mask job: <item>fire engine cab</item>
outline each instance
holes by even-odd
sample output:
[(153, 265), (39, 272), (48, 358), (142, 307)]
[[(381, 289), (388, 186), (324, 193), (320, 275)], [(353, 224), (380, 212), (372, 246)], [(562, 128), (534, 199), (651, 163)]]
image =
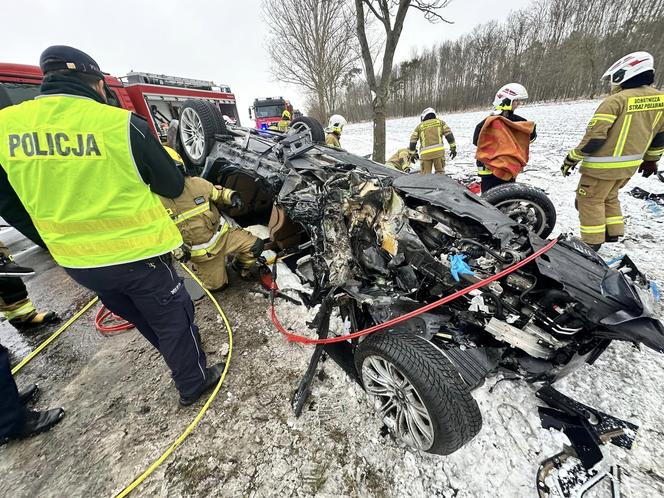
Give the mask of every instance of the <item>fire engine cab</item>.
[[(227, 85), (217, 85), (211, 81), (199, 80), (149, 73), (132, 72), (119, 79), (109, 75), (104, 77), (109, 90), (109, 104), (135, 112), (147, 119), (153, 131), (158, 138), (165, 140), (168, 124), (173, 119), (179, 119), (179, 110), (183, 102), (189, 99), (201, 99), (209, 101), (218, 107), (228, 122), (234, 124), (240, 124), (234, 95)], [(35, 66), (16, 64), (0, 63), (0, 109), (34, 98), (39, 94), (42, 77), (40, 68)]]
[(268, 129), (271, 125), (275, 125), (281, 120), (282, 112), (287, 109), (293, 118), (293, 108), (289, 101), (281, 97), (258, 98), (254, 100), (253, 106), (249, 108), (249, 115), (250, 119), (255, 119), (255, 127), (258, 129)]

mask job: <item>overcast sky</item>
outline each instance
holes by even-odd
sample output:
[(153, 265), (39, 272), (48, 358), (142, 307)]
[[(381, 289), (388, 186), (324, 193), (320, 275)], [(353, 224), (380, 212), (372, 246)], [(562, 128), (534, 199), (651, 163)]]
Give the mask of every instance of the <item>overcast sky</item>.
[[(298, 89), (286, 86), (272, 79), (269, 69), (269, 58), (265, 49), (266, 31), (260, 8), (261, 0), (163, 0), (155, 1), (133, 0), (117, 0), (102, 2), (95, 0), (20, 0), (2, 3), (3, 26), (0, 30), (0, 61), (38, 65), (39, 55), (45, 47), (55, 44), (71, 45), (90, 54), (105, 72), (121, 76), (132, 70), (211, 80), (230, 85), (237, 98), (240, 117), (247, 123), (247, 109), (256, 97), (283, 95), (293, 101), (295, 107), (302, 107), (304, 102)], [(503, 17), (509, 10), (524, 7), (531, 0), (504, 0), (498, 8), (496, 0), (452, 0), (452, 4), (441, 13), (455, 24), (429, 24), (415, 9), (409, 12), (402, 34), (396, 60), (408, 57), (414, 48), (428, 47), (444, 39), (452, 39), (471, 30), (476, 24)]]

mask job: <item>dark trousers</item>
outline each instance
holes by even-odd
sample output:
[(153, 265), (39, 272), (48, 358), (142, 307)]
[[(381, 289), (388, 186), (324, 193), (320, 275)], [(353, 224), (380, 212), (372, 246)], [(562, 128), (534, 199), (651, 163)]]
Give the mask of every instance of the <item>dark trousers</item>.
[(27, 411), (20, 401), (16, 384), (12, 375), (8, 355), (8, 350), (0, 344), (0, 439), (11, 436), (19, 431), (25, 420), (25, 416)]
[(15, 277), (0, 277), (0, 306), (4, 305), (8, 306), (23, 300), (27, 298), (28, 296), (27, 290), (21, 278)]
[(190, 396), (202, 385), (206, 377), (206, 358), (201, 345), (198, 329), (194, 322), (194, 305), (182, 281), (177, 274), (171, 263), (170, 255), (152, 258), (138, 262), (91, 269), (79, 269), (65, 268), (66, 272), (78, 283), (97, 293), (103, 303), (109, 310), (132, 323), (149, 342), (160, 351), (171, 371), (176, 387), (182, 396)]
[(514, 180), (508, 180), (510, 181), (503, 180), (499, 178), (492, 174), (488, 175), (481, 175), (481, 189), (482, 193), (483, 193), (497, 186), (509, 183), (513, 183)]

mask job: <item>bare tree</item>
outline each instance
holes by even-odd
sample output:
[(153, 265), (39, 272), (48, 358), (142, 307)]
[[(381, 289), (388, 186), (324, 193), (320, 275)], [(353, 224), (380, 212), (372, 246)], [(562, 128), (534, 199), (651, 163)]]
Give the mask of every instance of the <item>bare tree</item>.
[(272, 72), (276, 79), (302, 87), (314, 101), (319, 119), (325, 120), (328, 112), (334, 110), (338, 104), (339, 91), (356, 71), (359, 61), (359, 55), (353, 21), (354, 14), (347, 0), (280, 0), (263, 2), (263, 13), (268, 26), (268, 50), (272, 60)]
[[(443, 21), (448, 22), (437, 11), (448, 4), (450, 0), (355, 0), (356, 14), (356, 26), (368, 87), (371, 92), (373, 117), (373, 159), (378, 162), (385, 162), (385, 129), (386, 109), (393, 70), (394, 56), (400, 37), (407, 12), (411, 8), (422, 12), (425, 18), (431, 22)], [(385, 39), (380, 73), (375, 72), (377, 65), (373, 60), (379, 58), (372, 56), (366, 25), (368, 20), (373, 17), (384, 27)]]
[[(478, 106), (489, 107), (496, 89), (510, 81), (517, 81), (525, 85), (532, 100), (553, 100), (595, 96), (608, 90), (606, 83), (600, 81), (600, 75), (613, 62), (625, 54), (639, 50), (651, 52), (658, 63), (658, 54), (664, 53), (664, 0), (536, 0), (525, 8), (511, 13), (500, 24), (494, 21), (474, 27), (470, 32), (455, 40), (442, 40), (435, 46), (412, 53), (409, 59), (394, 64), (385, 110), (386, 116), (413, 116), (429, 105), (443, 111), (455, 111)], [(375, 114), (369, 83), (358, 79), (347, 85), (340, 111), (352, 120), (368, 120)], [(655, 73), (655, 85), (660, 88), (664, 83), (664, 70)], [(369, 19), (376, 20), (374, 12), (368, 12)]]

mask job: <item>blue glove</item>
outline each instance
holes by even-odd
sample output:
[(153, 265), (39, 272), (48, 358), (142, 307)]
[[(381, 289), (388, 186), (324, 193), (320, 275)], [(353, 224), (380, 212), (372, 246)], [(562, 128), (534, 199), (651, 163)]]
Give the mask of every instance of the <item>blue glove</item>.
[(450, 271), (454, 279), (458, 282), (460, 281), (459, 275), (464, 274), (475, 275), (473, 271), (465, 261), (467, 255), (453, 255), (449, 257), (451, 265)]

